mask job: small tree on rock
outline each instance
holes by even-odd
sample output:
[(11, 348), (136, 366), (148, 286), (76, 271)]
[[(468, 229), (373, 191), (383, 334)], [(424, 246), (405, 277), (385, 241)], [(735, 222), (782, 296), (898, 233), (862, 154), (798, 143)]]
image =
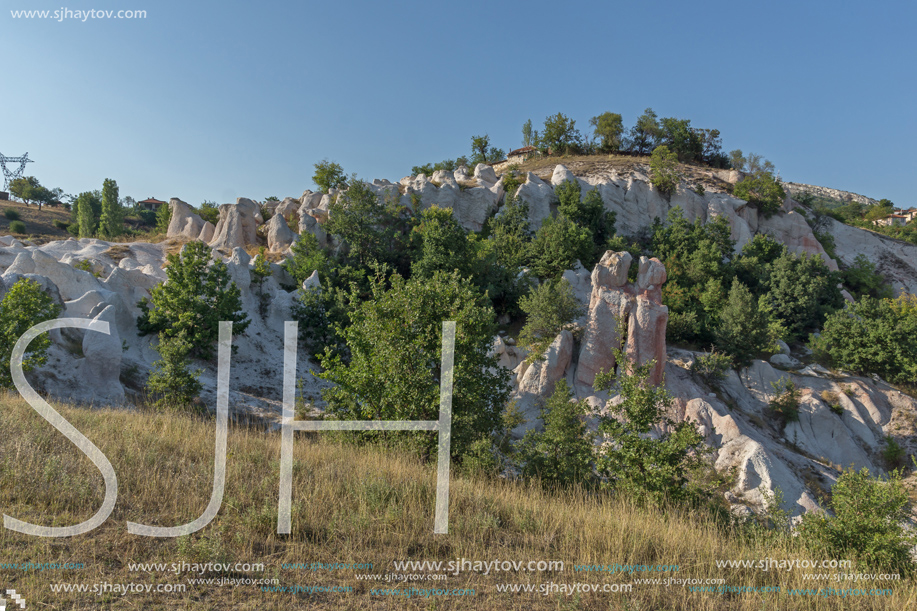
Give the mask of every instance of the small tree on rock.
[[(60, 308), (42, 289), (36, 281), (26, 278), (20, 278), (9, 290), (0, 303), (0, 365), (0, 389), (13, 388), (10, 366), (10, 360), (15, 343), (30, 328), (39, 323), (56, 318), (60, 312)], [(45, 363), (51, 341), (48, 334), (41, 334), (29, 344), (23, 359), (23, 370), (28, 371)]]
[(244, 332), (251, 322), (242, 310), (240, 289), (230, 278), (226, 264), (218, 260), (214, 262), (211, 249), (204, 243), (195, 241), (186, 245), (180, 254), (170, 254), (167, 258), (167, 280), (151, 290), (151, 299), (141, 299), (138, 305), (142, 312), (137, 322), (141, 335), (158, 332), (161, 339), (176, 337), (182, 334), (191, 345), (189, 355), (207, 359), (211, 358), (213, 345), (219, 334), (218, 324), (221, 320), (234, 322), (233, 331), (236, 336)]
[(654, 148), (650, 161), (651, 177), (651, 182), (659, 191), (665, 195), (671, 195), (676, 191), (680, 177), (678, 173), (678, 160), (677, 155), (664, 145)]
[[(621, 350), (615, 350), (617, 372), (602, 372), (595, 379), (595, 390), (608, 390), (620, 394), (621, 402), (609, 405), (610, 415), (602, 419), (599, 429), (609, 443), (597, 459), (598, 472), (606, 477), (604, 485), (612, 489), (623, 490), (657, 502), (681, 500), (687, 496), (687, 476), (690, 470), (700, 462), (703, 451), (703, 440), (694, 423), (686, 420), (676, 423), (668, 415), (672, 408), (673, 399), (664, 386), (654, 386), (649, 383), (649, 376), (656, 362), (652, 361), (638, 366), (630, 362)], [(666, 431), (651, 437), (653, 429)]]

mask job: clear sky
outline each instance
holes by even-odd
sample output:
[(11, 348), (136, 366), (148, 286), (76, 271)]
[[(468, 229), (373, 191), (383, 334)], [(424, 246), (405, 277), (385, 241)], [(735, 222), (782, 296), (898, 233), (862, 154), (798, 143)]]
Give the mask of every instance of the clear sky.
[[(912, 185), (917, 167), (915, 95), (917, 5), (911, 2), (695, 2), (646, 0), (626, 2), (469, 1), (454, 3), (402, 1), (76, 0), (5, 0), (0, 22), (3, 44), (0, 153), (34, 158), (27, 173), (68, 193), (100, 188), (104, 178), (116, 178), (123, 194), (139, 199), (179, 197), (195, 205), (206, 199), (224, 203), (238, 197), (297, 196), (312, 185), (313, 163), (327, 157), (363, 178), (401, 179), (415, 165), (470, 154), (470, 137), (486, 133), (505, 151), (521, 146), (521, 125), (529, 118), (537, 129), (547, 116), (562, 111), (586, 131), (589, 118), (605, 111), (622, 113), (626, 127), (648, 106), (660, 115), (691, 119), (693, 127), (720, 128), (725, 148), (757, 152), (772, 160), (785, 180), (811, 183), (890, 199), (902, 206), (917, 205)], [(146, 19), (13, 19), (10, 10), (146, 10)]]

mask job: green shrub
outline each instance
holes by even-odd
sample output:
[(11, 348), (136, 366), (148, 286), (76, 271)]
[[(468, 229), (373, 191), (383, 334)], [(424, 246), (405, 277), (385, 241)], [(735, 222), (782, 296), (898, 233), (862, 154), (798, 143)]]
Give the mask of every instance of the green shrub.
[(885, 436), (885, 446), (882, 451), (882, 457), (889, 469), (897, 469), (902, 467), (905, 461), (906, 453), (897, 440), (890, 436)]
[(198, 215), (204, 220), (216, 225), (219, 220), (219, 207), (215, 202), (206, 200), (200, 204), (197, 210)]
[(65, 231), (69, 229), (70, 223), (59, 219), (55, 219), (54, 221), (53, 219), (53, 225), (57, 228)]
[[(37, 324), (57, 317), (61, 308), (46, 294), (38, 283), (31, 279), (21, 278), (10, 288), (0, 303), (0, 364), (0, 389), (13, 387), (10, 366), (10, 361), (14, 345), (27, 330)], [(45, 363), (50, 342), (49, 334), (45, 333), (38, 336), (29, 344), (23, 359), (23, 370), (27, 372)]]
[(865, 295), (877, 298), (893, 298), (893, 290), (887, 283), (881, 273), (878, 272), (876, 264), (862, 254), (858, 254), (853, 264), (842, 272), (843, 281), (853, 295), (858, 298)]
[(812, 512), (804, 514), (799, 530), (802, 540), (812, 549), (824, 552), (830, 558), (853, 558), (876, 570), (911, 574), (915, 565), (909, 553), (917, 541), (917, 536), (903, 527), (910, 514), (909, 495), (896, 470), (887, 478), (873, 478), (867, 468), (858, 471), (849, 468), (838, 479), (832, 490), (829, 506), (835, 516)]
[(772, 411), (780, 417), (784, 425), (788, 422), (799, 421), (799, 407), (800, 391), (789, 377), (784, 377), (775, 382), (772, 382), (772, 387), (776, 397), (770, 401), (769, 406)]
[(584, 309), (573, 293), (573, 289), (564, 278), (556, 280), (548, 280), (520, 299), (520, 308), (526, 315), (526, 322), (519, 335), (519, 345), (530, 350), (529, 362), (539, 359), (561, 331), (572, 328), (571, 323), (577, 318), (583, 315)]
[(9, 229), (12, 234), (26, 234), (26, 226), (24, 222), (20, 221), (12, 221), (9, 226)]
[[(597, 460), (597, 471), (606, 478), (603, 485), (608, 488), (628, 491), (657, 502), (682, 500), (690, 493), (686, 485), (688, 473), (700, 463), (704, 450), (703, 438), (693, 422), (686, 420), (676, 424), (668, 415), (673, 405), (673, 398), (663, 385), (654, 386), (648, 381), (655, 364), (654, 360), (639, 366), (630, 362), (621, 350), (615, 350), (617, 372), (602, 372), (595, 378), (596, 391), (608, 390), (621, 395), (621, 403), (608, 406), (610, 414), (601, 418), (599, 429), (607, 442)], [(659, 435), (650, 436), (652, 430), (665, 431)]]
[(527, 477), (536, 477), (546, 484), (570, 485), (575, 484), (588, 484), (595, 481), (592, 464), (593, 460), (593, 439), (595, 435), (589, 431), (586, 421), (587, 406), (585, 401), (576, 401), (566, 381), (562, 379), (556, 383), (554, 392), (545, 402), (541, 415), (544, 425), (544, 431), (529, 430), (517, 446), (517, 454), (522, 474)]
[(202, 386), (199, 381), (201, 369), (191, 370), (189, 355), (193, 346), (187, 339), (186, 331), (182, 330), (176, 335), (171, 337), (161, 334), (157, 349), (161, 358), (154, 363), (147, 382), (147, 390), (156, 397), (155, 406), (160, 409), (173, 409), (191, 411), (201, 411), (201, 407), (196, 407), (193, 400), (200, 393)]
[(226, 264), (218, 260), (214, 261), (211, 249), (202, 242), (196, 241), (186, 244), (181, 253), (167, 255), (167, 280), (152, 289), (150, 299), (143, 298), (138, 305), (142, 312), (137, 322), (141, 335), (158, 332), (161, 340), (183, 334), (190, 346), (190, 355), (206, 359), (211, 358), (213, 345), (218, 337), (218, 322), (223, 321), (233, 321), (233, 332), (235, 336), (242, 334), (250, 323), (242, 309), (240, 291), (235, 282), (231, 281)]
[(732, 366), (732, 358), (727, 354), (714, 350), (709, 353), (697, 357), (691, 366), (691, 371), (701, 377), (708, 385), (712, 385), (724, 379)]
[(15, 221), (21, 219), (20, 214), (18, 210), (12, 209), (5, 209), (3, 214), (5, 218), (11, 221)]
[(783, 187), (770, 171), (763, 170), (745, 178), (736, 184), (733, 193), (735, 197), (745, 200), (758, 209), (765, 217), (769, 217), (779, 210), (786, 196)]
[(656, 147), (653, 151), (650, 162), (651, 177), (651, 182), (663, 195), (671, 195), (676, 191), (680, 177), (678, 173), (678, 160), (677, 155), (664, 145)]
[(913, 295), (903, 295), (895, 299), (876, 299), (866, 296), (827, 317), (820, 337), (811, 339), (810, 345), (818, 358), (826, 358), (836, 367), (861, 374), (875, 373), (894, 383), (913, 384), (917, 377), (917, 298)]
[(156, 211), (156, 227), (157, 231), (164, 233), (166, 232), (171, 221), (171, 206), (168, 204), (163, 204), (158, 207)]

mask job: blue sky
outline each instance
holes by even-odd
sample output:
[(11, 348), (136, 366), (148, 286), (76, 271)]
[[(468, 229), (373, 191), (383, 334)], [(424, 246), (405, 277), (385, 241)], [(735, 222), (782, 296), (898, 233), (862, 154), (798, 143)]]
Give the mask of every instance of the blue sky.
[[(470, 153), (470, 136), (487, 133), (495, 145), (507, 150), (521, 146), (521, 125), (531, 118), (537, 129), (547, 116), (562, 111), (586, 130), (589, 118), (605, 111), (621, 112), (627, 127), (649, 106), (660, 116), (688, 118), (694, 126), (721, 129), (724, 148), (758, 152), (773, 161), (784, 179), (849, 190), (906, 206), (917, 205), (911, 185), (917, 168), (915, 102), (917, 53), (913, 38), (917, 9), (913, 3), (785, 2), (540, 2), (330, 2), (123, 0), (6, 0), (0, 19), (4, 44), (1, 151), (5, 155), (31, 154), (30, 174), (69, 193), (100, 188), (104, 178), (116, 178), (124, 195), (229, 203), (236, 197), (297, 196), (312, 185), (313, 164), (326, 157), (364, 178), (401, 179), (415, 165)], [(9, 10), (147, 10), (146, 19), (13, 19)]]

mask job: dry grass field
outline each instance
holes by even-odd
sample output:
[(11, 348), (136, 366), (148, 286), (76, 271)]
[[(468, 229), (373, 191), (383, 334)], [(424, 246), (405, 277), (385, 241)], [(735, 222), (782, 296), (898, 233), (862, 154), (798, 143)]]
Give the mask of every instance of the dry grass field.
[(70, 211), (61, 206), (54, 207), (42, 206), (40, 212), (36, 204), (28, 205), (22, 202), (16, 202), (4, 200), (0, 200), (0, 235), (11, 235), (10, 226), (11, 220), (4, 217), (4, 211), (13, 210), (18, 213), (21, 221), (25, 223), (27, 231), (23, 234), (15, 234), (18, 239), (31, 239), (37, 243), (60, 239), (67, 239), (70, 235), (65, 228), (61, 228), (54, 225), (54, 220), (63, 223), (70, 223)]
[[(624, 499), (575, 491), (545, 491), (536, 485), (452, 473), (449, 535), (433, 535), (435, 466), (386, 449), (342, 443), (314, 434), (298, 433), (295, 440), (292, 535), (276, 534), (280, 434), (236, 425), (229, 430), (226, 492), (219, 513), (210, 525), (190, 536), (171, 539), (138, 537), (127, 532), (125, 521), (167, 526), (187, 523), (201, 514), (211, 495), (215, 422), (180, 414), (54, 406), (107, 455), (118, 476), (118, 502), (107, 523), (87, 534), (70, 538), (38, 538), (0, 529), (0, 584), (25, 596), (30, 609), (281, 609), (467, 609), (505, 611), (597, 609), (608, 610), (742, 610), (917, 609), (917, 589), (912, 581), (841, 584), (821, 582), (823, 588), (891, 588), (891, 596), (839, 596), (789, 595), (787, 589), (820, 587), (802, 578), (803, 570), (716, 569), (716, 560), (813, 557), (792, 540), (715, 524), (702, 513), (638, 507)], [(16, 395), (0, 396), (0, 507), (4, 514), (41, 525), (71, 525), (87, 519), (99, 508), (104, 492), (102, 477), (89, 460)], [(425, 578), (405, 584), (365, 581), (357, 576), (397, 573), (393, 561), (458, 560), (564, 561), (564, 571), (479, 573), (469, 570), (431, 582), (430, 571), (411, 571)], [(645, 578), (723, 579), (728, 586), (780, 586), (781, 593), (728, 594), (698, 593), (680, 585), (634, 583), (630, 592), (577, 594), (499, 593), (501, 584), (626, 584)], [(264, 563), (264, 571), (233, 570), (195, 575), (170, 571), (130, 571), (130, 563), (209, 563)], [(107, 584), (185, 585), (186, 591), (178, 593), (53, 592), (63, 584)], [(275, 579), (280, 587), (338, 586), (352, 591), (314, 594), (264, 591), (261, 585), (205, 585), (188, 579)], [(677, 573), (641, 573), (577, 572), (573, 565), (680, 565)], [(393, 596), (370, 592), (375, 587), (473, 589), (474, 596)], [(289, 563), (372, 563), (372, 569), (306, 570), (283, 567)], [(81, 570), (16, 570), (3, 565), (27, 563), (83, 563)]]

